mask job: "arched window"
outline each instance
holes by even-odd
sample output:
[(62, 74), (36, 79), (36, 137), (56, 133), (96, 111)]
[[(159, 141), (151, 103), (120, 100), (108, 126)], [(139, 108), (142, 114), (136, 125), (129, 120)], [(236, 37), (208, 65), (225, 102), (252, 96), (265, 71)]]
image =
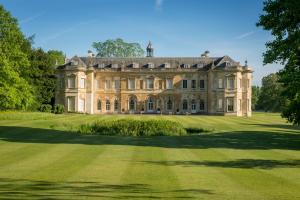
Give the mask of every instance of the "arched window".
[(149, 97), (148, 102), (148, 111), (153, 111), (154, 107), (153, 101), (152, 97)]
[(134, 111), (135, 109), (135, 101), (132, 97), (129, 102), (129, 110)]
[(110, 111), (110, 101), (108, 100), (106, 100), (106, 111)]
[(191, 108), (194, 112), (196, 109), (196, 102), (193, 98)]
[(182, 106), (183, 110), (187, 110), (188, 108), (188, 104), (187, 100), (183, 100), (183, 102)]
[(119, 103), (117, 99), (115, 99), (114, 102), (114, 111), (118, 111), (119, 107)]
[(101, 101), (102, 100), (98, 99), (97, 104), (97, 110), (101, 110)]
[(167, 110), (172, 110), (172, 102), (170, 97), (167, 102)]

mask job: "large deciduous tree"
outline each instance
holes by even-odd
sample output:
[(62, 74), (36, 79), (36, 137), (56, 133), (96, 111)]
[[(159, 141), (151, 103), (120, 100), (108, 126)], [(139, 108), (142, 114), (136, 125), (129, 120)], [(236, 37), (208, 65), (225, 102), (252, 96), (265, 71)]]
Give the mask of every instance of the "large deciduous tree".
[(261, 86), (256, 107), (258, 110), (262, 110), (270, 112), (278, 112), (282, 111), (285, 107), (287, 103), (287, 101), (285, 97), (281, 95), (281, 94), (283, 90), (282, 83), (278, 83), (278, 75), (273, 73), (269, 75), (264, 77), (263, 76), (262, 82), (262, 86)]
[(282, 94), (289, 99), (289, 103), (285, 110), (282, 112), (282, 116), (286, 118), (292, 123), (300, 125), (300, 5), (299, 0), (268, 0), (264, 2), (264, 14), (260, 16), (257, 26), (261, 26), (266, 30), (271, 31), (271, 33), (274, 37), (274, 40), (266, 43), (267, 50), (264, 54), (264, 64), (279, 62), (286, 66), (279, 73), (279, 81), (283, 83), (284, 90)]
[(26, 54), (24, 51), (24, 47), (28, 44), (28, 40), (24, 36), (20, 30), (16, 19), (12, 17), (10, 13), (4, 9), (4, 7), (0, 5), (0, 110), (13, 109), (26, 109), (32, 104), (33, 100), (33, 89), (23, 77), (21, 72), (23, 68), (27, 68), (31, 65)]
[(103, 42), (94, 42), (92, 46), (96, 49), (98, 58), (99, 57), (140, 57), (144, 55), (144, 51), (139, 43), (130, 43), (126, 42), (119, 38), (113, 40), (110, 39)]

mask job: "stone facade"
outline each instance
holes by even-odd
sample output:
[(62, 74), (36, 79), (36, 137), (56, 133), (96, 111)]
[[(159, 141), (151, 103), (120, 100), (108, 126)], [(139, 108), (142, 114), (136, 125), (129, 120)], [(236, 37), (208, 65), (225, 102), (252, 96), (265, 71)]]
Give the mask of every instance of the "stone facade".
[(147, 57), (141, 58), (97, 58), (92, 56), (84, 57), (79, 57), (75, 56), (63, 65), (57, 68), (57, 78), (56, 103), (63, 104), (67, 112), (80, 112), (93, 114), (112, 113), (145, 113), (178, 114), (209, 114), (220, 115), (251, 116), (251, 92), (252, 70), (246, 65), (242, 66), (227, 56), (219, 57), (209, 57), (206, 53), (199, 57), (153, 57), (153, 49), (151, 54), (147, 48)]

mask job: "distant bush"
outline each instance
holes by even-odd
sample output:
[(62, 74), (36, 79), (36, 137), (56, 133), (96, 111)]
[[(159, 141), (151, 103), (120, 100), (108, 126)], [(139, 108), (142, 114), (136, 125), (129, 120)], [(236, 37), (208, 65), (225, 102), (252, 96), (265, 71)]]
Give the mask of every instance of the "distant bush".
[(166, 135), (173, 136), (186, 135), (187, 133), (183, 126), (180, 123), (167, 120), (146, 120), (124, 119), (119, 119), (121, 120), (109, 121), (108, 120), (95, 122), (92, 124), (85, 124), (80, 126), (78, 132), (84, 134), (112, 135), (131, 136), (161, 136)]
[(202, 128), (197, 128), (191, 127), (193, 128), (186, 128), (187, 133), (190, 134), (195, 134), (204, 132), (208, 132), (210, 131)]
[(61, 114), (64, 113), (64, 105), (59, 104), (55, 104), (53, 109), (53, 113), (57, 114)]
[(40, 107), (40, 111), (43, 112), (49, 112), (49, 114), (52, 110), (52, 105), (48, 104), (42, 104)]

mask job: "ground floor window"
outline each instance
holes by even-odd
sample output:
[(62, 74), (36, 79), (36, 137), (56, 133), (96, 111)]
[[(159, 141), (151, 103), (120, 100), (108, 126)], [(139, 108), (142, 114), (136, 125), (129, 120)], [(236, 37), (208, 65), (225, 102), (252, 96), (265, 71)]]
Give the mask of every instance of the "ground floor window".
[(119, 103), (118, 100), (115, 100), (114, 103), (114, 111), (118, 111), (119, 107)]
[(67, 97), (68, 112), (74, 112), (75, 110), (75, 97)]
[(183, 110), (187, 110), (188, 108), (188, 104), (187, 100), (183, 100), (183, 102), (182, 106)]
[(100, 98), (97, 102), (97, 110), (101, 110), (101, 101)]
[(167, 103), (167, 110), (172, 110), (172, 102), (170, 98), (169, 99)]
[(199, 107), (200, 111), (203, 111), (205, 107), (205, 105), (204, 100), (200, 100), (200, 106)]
[(79, 103), (78, 110), (80, 112), (85, 112), (85, 99), (79, 99)]
[(231, 96), (231, 98), (227, 98), (227, 111), (229, 112), (233, 112), (234, 110), (234, 100)]
[(110, 111), (110, 101), (108, 100), (106, 100), (106, 111)]
[(134, 109), (135, 111), (135, 103), (134, 99), (130, 99), (129, 104), (129, 110), (133, 111)]
[(191, 109), (194, 111), (196, 110), (196, 102), (197, 101), (193, 100), (192, 101)]
[(154, 107), (153, 99), (150, 97), (148, 100), (148, 111), (153, 111)]

